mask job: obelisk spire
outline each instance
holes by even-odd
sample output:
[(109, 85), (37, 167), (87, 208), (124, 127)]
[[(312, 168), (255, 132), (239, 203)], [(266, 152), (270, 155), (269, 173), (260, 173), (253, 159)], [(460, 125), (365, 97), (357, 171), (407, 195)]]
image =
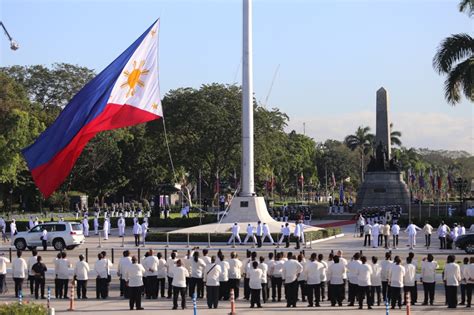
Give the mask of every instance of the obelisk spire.
[(387, 92), (382, 86), (376, 93), (376, 142), (375, 146), (379, 146), (380, 141), (386, 149), (388, 154), (388, 158), (391, 159), (391, 134), (390, 125), (389, 106), (389, 102)]
[(254, 195), (254, 146), (253, 99), (253, 73), (252, 40), (252, 0), (243, 0), (243, 47), (242, 90), (242, 163), (241, 186), (241, 191), (240, 196), (250, 196)]

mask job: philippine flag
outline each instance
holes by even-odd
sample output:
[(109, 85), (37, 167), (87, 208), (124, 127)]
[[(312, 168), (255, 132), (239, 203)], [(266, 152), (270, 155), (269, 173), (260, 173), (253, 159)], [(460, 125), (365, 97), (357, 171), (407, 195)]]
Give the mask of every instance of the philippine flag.
[(158, 70), (158, 41), (159, 19), (128, 48), (106, 68), (80, 90), (63, 110), (53, 124), (43, 132), (33, 144), (22, 150), (33, 178), (38, 188), (47, 199), (61, 184), (69, 174), (85, 146), (98, 132), (130, 126), (150, 121), (162, 117), (162, 109), (159, 89)]

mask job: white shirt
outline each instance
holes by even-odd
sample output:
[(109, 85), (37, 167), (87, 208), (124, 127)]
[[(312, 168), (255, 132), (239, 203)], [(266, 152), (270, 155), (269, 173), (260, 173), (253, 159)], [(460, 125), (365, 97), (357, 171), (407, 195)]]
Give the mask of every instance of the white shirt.
[(444, 224), (439, 226), (437, 231), (438, 237), (446, 237), (447, 233), (448, 233), (448, 229), (447, 225)]
[(170, 256), (167, 260), (166, 265), (168, 276), (169, 277), (173, 277), (172, 275), (172, 271), (175, 266), (175, 264), (177, 260), (176, 258), (172, 259)]
[(263, 272), (261, 269), (257, 268), (255, 270), (252, 266), (252, 268), (249, 272), (249, 285), (251, 289), (261, 289), (262, 287)]
[(321, 280), (322, 282), (326, 282), (327, 281), (327, 277), (328, 263), (326, 261), (322, 260), (317, 262), (321, 263), (323, 266), (323, 268)]
[(364, 234), (369, 235), (371, 235), (372, 231), (372, 226), (370, 224), (366, 224), (365, 226), (364, 224)]
[(78, 261), (75, 266), (74, 271), (74, 275), (76, 276), (77, 280), (88, 280), (88, 273), (90, 270), (90, 268), (87, 262), (83, 261)]
[(125, 274), (126, 269), (132, 264), (132, 262), (130, 257), (121, 257), (118, 263), (118, 268), (117, 270), (118, 276), (123, 278)]
[(158, 265), (159, 261), (157, 257), (152, 255), (147, 257), (142, 261), (142, 265), (145, 270), (144, 276), (146, 277), (149, 276), (157, 276)]
[(380, 265), (381, 264), (375, 263), (377, 264), (372, 264), (372, 271), (371, 280), (372, 286), (381, 286), (381, 269), (382, 269)]
[(232, 228), (232, 233), (234, 236), (238, 234), (239, 234), (240, 230), (240, 226), (238, 225), (233, 225)]
[(283, 280), (284, 278), (286, 284), (291, 283), (297, 280), (297, 275), (303, 271), (303, 267), (300, 263), (295, 260), (292, 259), (287, 261), (283, 264)]
[(409, 263), (411, 264), (405, 264), (404, 266), (405, 270), (404, 281), (404, 286), (410, 286), (410, 287), (415, 285), (416, 275), (416, 268), (413, 264)]
[(28, 273), (28, 267), (26, 262), (23, 258), (19, 257), (21, 258), (15, 258), (12, 263), (12, 272), (13, 278), (25, 278)]
[(474, 263), (472, 263), (464, 267), (463, 277), (467, 280), (465, 281), (470, 284), (474, 284)]
[(252, 226), (250, 225), (248, 225), (246, 231), (247, 231), (247, 235), (253, 235), (254, 232), (252, 231), (254, 231)]
[(185, 288), (186, 286), (186, 278), (189, 277), (189, 273), (187, 269), (186, 268), (182, 266), (181, 267), (173, 266), (171, 272), (173, 276), (172, 286), (180, 287), (181, 288)]
[(378, 235), (379, 233), (379, 226), (377, 223), (373, 225), (372, 228), (372, 235)]
[(202, 258), (200, 258), (199, 257), (197, 262), (196, 262), (193, 257), (191, 260), (191, 277), (194, 278), (203, 278), (203, 272), (206, 265)]
[(57, 268), (56, 272), (58, 279), (68, 279), (69, 277), (69, 267), (70, 265), (68, 260), (66, 259), (59, 259), (56, 264)]
[(145, 271), (144, 267), (140, 264), (135, 263), (127, 267), (126, 271), (125, 272), (125, 280), (128, 281), (128, 286), (131, 287), (138, 287), (143, 286), (143, 278)]
[(211, 258), (208, 256), (202, 256), (202, 259), (206, 265), (206, 266), (210, 264), (211, 264)]
[(320, 284), (324, 275), (324, 268), (325, 268), (323, 264), (317, 261), (307, 261), (304, 267), (304, 272), (306, 276), (308, 286), (309, 285)]
[(7, 264), (11, 262), (10, 261), (8, 258), (0, 256), (0, 274), (1, 274), (5, 275), (7, 272)]
[(393, 224), (391, 230), (392, 235), (399, 235), (400, 230), (400, 226), (397, 224)]
[(142, 232), (141, 224), (140, 226), (137, 222), (135, 225), (134, 223), (133, 230), (133, 234), (138, 235), (136, 234), (141, 234)]
[(257, 236), (262, 236), (263, 232), (263, 228), (261, 224), (257, 224), (256, 233)]
[(267, 283), (268, 281), (268, 276), (267, 278), (268, 272), (268, 265), (265, 263), (260, 263), (257, 268), (261, 269), (263, 273), (262, 276), (262, 283)]
[(289, 226), (284, 226), (282, 229), (282, 234), (285, 236), (290, 236), (291, 232)]
[(424, 233), (427, 235), (431, 235), (433, 230), (433, 227), (429, 224), (425, 224), (423, 228)]
[(444, 281), (446, 281), (446, 285), (449, 286), (459, 286), (459, 283), (461, 280), (460, 266), (456, 263), (447, 263), (445, 267), (443, 278)]
[(357, 284), (358, 282), (358, 271), (361, 264), (360, 260), (353, 260), (349, 262), (347, 266), (347, 278), (349, 282), (353, 284)]
[(219, 278), (222, 271), (221, 267), (216, 263), (211, 263), (205, 267), (205, 271), (206, 285), (209, 286), (219, 286), (220, 284)]
[(225, 261), (219, 261), (218, 263), (221, 269), (221, 273), (219, 279), (220, 282), (224, 282), (228, 281), (229, 277), (229, 269), (230, 267), (229, 262)]
[(300, 237), (301, 235), (301, 228), (299, 224), (298, 223), (295, 227), (293, 235), (296, 237)]
[(241, 279), (242, 263), (239, 259), (235, 258), (229, 260), (229, 268), (228, 275), (229, 279)]
[(125, 220), (124, 218), (120, 218), (117, 222), (118, 227), (124, 227), (125, 225)]
[(99, 259), (101, 260), (97, 260), (94, 266), (94, 269), (97, 275), (101, 278), (107, 278), (110, 273), (110, 270), (113, 266), (111, 262), (107, 259)]
[(32, 256), (30, 258), (29, 256), (27, 263), (28, 269), (28, 273), (31, 277), (32, 276), (36, 273), (32, 271), (32, 266), (37, 263), (37, 256)]
[(359, 286), (370, 286), (372, 285), (371, 281), (371, 277), (373, 273), (372, 266), (366, 263), (364, 264), (361, 263), (358, 267), (357, 272), (357, 282)]
[(42, 232), (42, 240), (47, 241), (48, 239), (48, 233), (46, 229), (45, 228)]
[(402, 265), (398, 265), (394, 263), (390, 269), (389, 274), (389, 285), (393, 287), (402, 288), (403, 286), (403, 281), (405, 274), (405, 269)]
[(157, 276), (159, 279), (164, 278), (166, 278), (167, 274), (167, 271), (166, 260), (162, 258), (160, 259), (158, 259), (158, 263)]
[(410, 224), (406, 229), (405, 232), (408, 233), (409, 236), (415, 236), (417, 234), (417, 230), (421, 230), (421, 228), (420, 228), (414, 224)]
[(384, 260), (380, 263), (381, 267), (381, 281), (388, 281), (389, 279), (389, 272), (392, 266), (393, 262), (390, 260)]
[(437, 267), (438, 269), (438, 265), (436, 261), (429, 262), (427, 261), (422, 261), (421, 270), (421, 275), (420, 275), (422, 282), (431, 283), (435, 282), (436, 272)]
[(270, 233), (269, 226), (267, 224), (263, 224), (263, 234), (265, 235), (269, 235)]
[(340, 261), (338, 262), (340, 263), (334, 263), (329, 266), (328, 269), (327, 277), (329, 282), (334, 285), (341, 284), (343, 284), (346, 276), (346, 268), (344, 264)]
[(16, 224), (15, 222), (12, 222), (10, 225), (11, 234), (13, 234), (17, 231)]
[(283, 277), (283, 266), (285, 262), (282, 260), (276, 260), (273, 267), (273, 276), (276, 277)]

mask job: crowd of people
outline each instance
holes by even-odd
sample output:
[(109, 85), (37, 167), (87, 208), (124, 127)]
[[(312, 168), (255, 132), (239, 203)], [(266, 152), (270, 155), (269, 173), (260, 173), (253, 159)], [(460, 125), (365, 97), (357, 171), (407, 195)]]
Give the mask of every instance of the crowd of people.
[[(405, 259), (399, 256), (392, 257), (392, 252), (387, 252), (381, 261), (376, 257), (366, 257), (357, 251), (348, 261), (341, 251), (331, 252), (327, 258), (322, 254), (313, 253), (307, 258), (304, 252), (270, 253), (266, 257), (258, 256), (256, 252), (247, 251), (247, 256), (241, 260), (235, 251), (227, 257), (220, 251), (211, 257), (206, 249), (193, 248), (180, 258), (175, 250), (167, 257), (149, 250), (141, 257), (131, 256), (129, 251), (125, 250), (116, 267), (116, 276), (112, 272), (113, 265), (105, 252), (99, 253), (96, 262), (91, 267), (80, 254), (79, 259), (73, 266), (65, 252), (59, 253), (54, 261), (54, 296), (58, 299), (68, 299), (68, 288), (71, 280), (77, 282), (77, 299), (88, 299), (88, 277), (95, 279), (95, 298), (106, 299), (110, 296), (109, 288), (112, 277), (118, 276), (120, 283), (120, 296), (129, 300), (130, 309), (142, 309), (142, 297), (148, 300), (162, 298), (172, 299), (172, 309), (186, 308), (187, 297), (201, 299), (205, 297), (208, 308), (218, 308), (220, 300), (229, 300), (233, 289), (235, 299), (242, 298), (249, 301), (250, 307), (260, 308), (265, 303), (286, 300), (286, 307), (296, 307), (299, 302), (307, 302), (307, 307), (320, 307), (325, 300), (332, 306), (342, 306), (345, 299), (348, 306), (357, 306), (362, 309), (365, 303), (368, 308), (387, 303), (393, 308), (408, 304), (435, 305), (435, 283), (444, 284), (444, 300), (448, 308), (455, 308), (459, 305), (471, 306), (474, 283), (474, 257), (465, 258), (458, 264), (454, 255), (448, 255), (441, 275), (437, 274), (438, 264), (431, 253), (421, 259), (421, 271), (417, 273), (418, 261), (411, 251)], [(29, 281), (30, 294), (36, 298), (45, 299), (44, 289), (47, 267), (34, 249), (31, 256), (25, 259), (21, 251), (17, 251), (17, 256), (11, 263), (11, 273), (14, 283), (14, 293), (17, 298), (23, 291), (24, 281)], [(5, 293), (6, 287), (7, 267), (11, 262), (5, 257), (0, 255), (0, 292)], [(419, 286), (423, 288), (424, 298), (417, 299)], [(458, 304), (459, 293), (462, 300)]]

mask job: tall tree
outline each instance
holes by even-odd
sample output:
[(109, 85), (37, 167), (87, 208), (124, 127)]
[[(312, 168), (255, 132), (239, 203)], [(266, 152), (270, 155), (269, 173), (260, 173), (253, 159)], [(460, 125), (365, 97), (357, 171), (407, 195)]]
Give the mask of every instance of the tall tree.
[(344, 141), (347, 147), (353, 151), (358, 151), (360, 155), (361, 180), (363, 180), (364, 176), (365, 164), (365, 156), (371, 151), (374, 139), (374, 135), (370, 133), (370, 127), (366, 126), (366, 127), (359, 126), (355, 133), (355, 134), (347, 136)]
[(393, 123), (390, 123), (390, 130), (391, 144), (395, 146), (401, 147), (402, 143), (400, 137), (401, 139), (402, 133), (399, 131), (393, 130)]
[[(455, 34), (443, 40), (439, 46), (436, 54), (433, 59), (433, 68), (440, 74), (448, 75), (445, 81), (445, 98), (451, 105), (455, 105), (461, 101), (461, 96), (463, 93), (465, 97), (472, 102), (474, 102), (474, 38), (465, 32), (460, 34)], [(468, 15), (471, 17), (474, 11), (474, 5), (472, 0), (462, 0), (459, 5), (460, 11), (468, 11)]]

